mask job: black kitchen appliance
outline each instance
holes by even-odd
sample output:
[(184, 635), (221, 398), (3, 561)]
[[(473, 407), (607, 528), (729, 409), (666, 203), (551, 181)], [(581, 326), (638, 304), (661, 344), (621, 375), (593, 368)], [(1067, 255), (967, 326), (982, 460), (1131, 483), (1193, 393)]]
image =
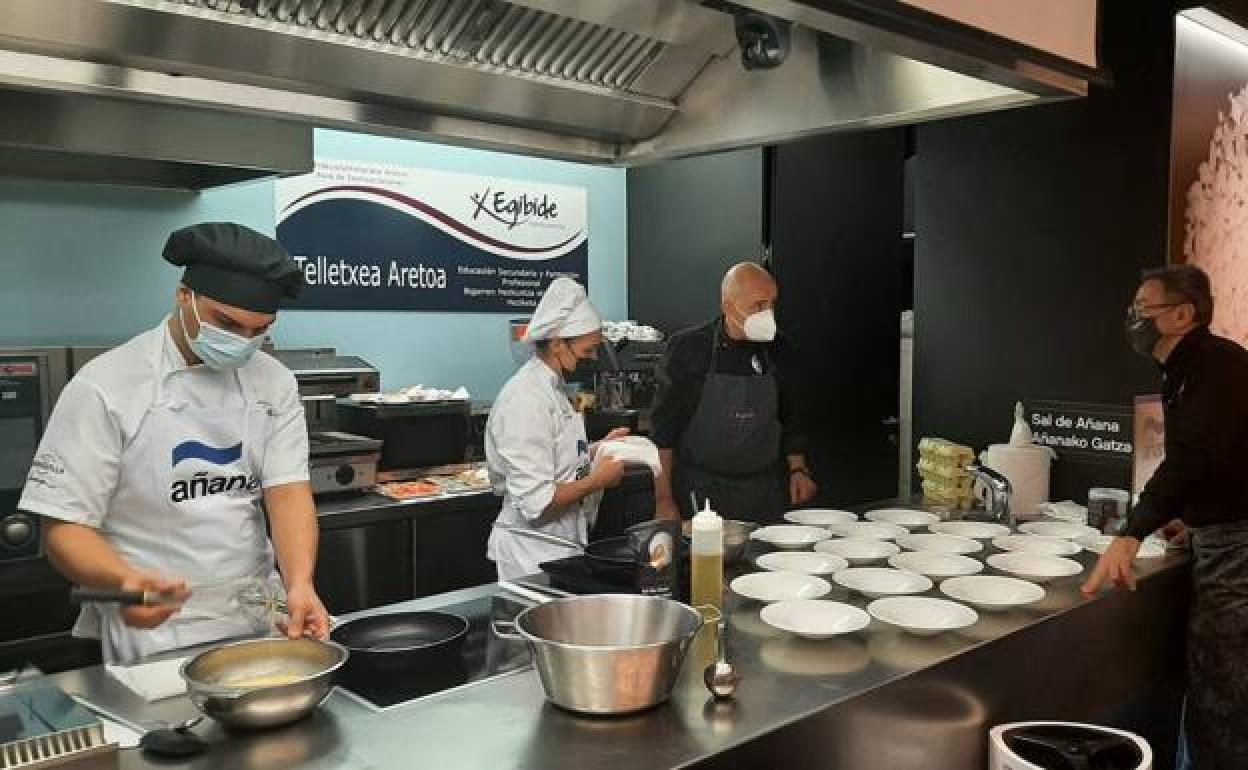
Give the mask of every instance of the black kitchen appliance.
[(377, 464), (381, 457), (382, 441), (337, 431), (320, 431), (309, 434), (309, 473), (314, 495), (370, 489), (376, 484)]
[(51, 362), (48, 352), (31, 352), (0, 353), (0, 563), (40, 557), (41, 541), (38, 517), (19, 511), (17, 506), (54, 400)]
[(400, 480), (409, 477), (407, 473), (433, 467), (463, 463), (467, 459), (471, 428), (471, 402), (467, 400), (399, 403), (356, 403), (345, 401), (339, 403), (338, 416), (341, 429), (351, 433), (375, 438), (383, 441), (378, 477), (380, 481)]
[[(680, 535), (679, 525), (671, 522), (648, 521), (629, 527), (623, 535), (592, 542), (584, 553), (540, 563), (539, 567), (548, 577), (552, 587), (575, 594), (614, 593), (634, 593), (667, 595), (682, 601), (688, 601), (690, 586), (689, 544)], [(654, 569), (653, 557), (659, 555), (650, 547), (657, 543), (673, 548), (667, 565), (659, 572)]]
[(356, 356), (338, 355), (335, 348), (300, 348), (275, 350), (272, 354), (295, 375), (307, 417), (309, 433), (338, 430), (336, 402), (354, 393), (377, 393), (380, 387), (380, 375), (378, 370), (362, 358)]
[(339, 429), (338, 400), (354, 393), (376, 393), (380, 386), (380, 376), (377, 369), (360, 357), (338, 355), (334, 347), (273, 350), (273, 355), (294, 373), (304, 407), (309, 433), (309, 472), (314, 495), (365, 490), (375, 486), (377, 465), (381, 456), (382, 442), (373, 437), (354, 435)]
[(88, 664), (98, 655), (91, 643), (73, 639), (69, 631), (78, 612), (68, 601), (68, 584), (48, 562), (43, 554), (42, 519), (17, 507), (53, 405), (68, 376), (68, 350), (64, 348), (0, 349), (0, 618), (0, 671), (32, 663), (46, 672)]
[(485, 441), (487, 425), (492, 402), (488, 401), (473, 401), (471, 406), (469, 443), (467, 459), (471, 462), (485, 461)]
[(607, 341), (602, 342), (597, 360), (580, 369), (569, 381), (580, 385), (594, 394), (594, 406), (585, 412), (587, 434), (590, 440), (598, 440), (615, 428), (627, 428), (633, 433), (648, 434), (650, 425), (650, 414), (658, 389), (657, 368), (665, 355), (667, 346), (665, 341), (646, 341), (625, 339), (614, 343)]

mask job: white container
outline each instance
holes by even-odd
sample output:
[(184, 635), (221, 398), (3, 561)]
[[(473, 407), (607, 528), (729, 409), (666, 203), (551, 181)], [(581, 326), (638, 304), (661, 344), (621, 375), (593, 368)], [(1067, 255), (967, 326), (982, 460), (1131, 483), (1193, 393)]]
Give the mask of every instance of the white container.
[(1038, 515), (1040, 503), (1049, 502), (1051, 465), (1054, 455), (1050, 448), (1035, 445), (1023, 446), (1011, 446), (1007, 444), (994, 444), (980, 454), (980, 460), (983, 465), (999, 472), (1010, 481), (1013, 491), (1010, 504), (1010, 514), (1015, 517), (1026, 517)]

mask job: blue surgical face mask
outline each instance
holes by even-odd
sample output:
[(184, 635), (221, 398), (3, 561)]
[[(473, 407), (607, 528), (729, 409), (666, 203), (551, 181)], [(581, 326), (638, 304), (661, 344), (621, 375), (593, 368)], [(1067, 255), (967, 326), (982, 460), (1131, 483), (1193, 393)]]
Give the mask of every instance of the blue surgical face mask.
[(264, 335), (248, 338), (232, 333), (201, 321), (195, 302), (196, 296), (192, 291), (192, 310), (198, 324), (199, 332), (195, 338), (190, 338), (186, 331), (185, 319), (181, 318), (184, 337), (193, 353), (210, 368), (221, 370), (236, 369), (246, 364), (263, 343)]

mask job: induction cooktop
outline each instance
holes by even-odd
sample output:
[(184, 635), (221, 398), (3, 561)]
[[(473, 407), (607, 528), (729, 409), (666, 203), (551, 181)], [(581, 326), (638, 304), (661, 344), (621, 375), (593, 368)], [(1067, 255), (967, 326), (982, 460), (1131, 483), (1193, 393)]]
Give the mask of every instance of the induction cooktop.
[(506, 596), (496, 595), (438, 608), (438, 611), (459, 615), (469, 622), (469, 628), (459, 658), (450, 665), (432, 666), (429, 670), (377, 682), (353, 681), (348, 678), (339, 681), (339, 689), (373, 710), (383, 710), (434, 697), (447, 692), (497, 679), (531, 667), (532, 659), (526, 644), (501, 638), (492, 632), (492, 621), (510, 621), (529, 606)]

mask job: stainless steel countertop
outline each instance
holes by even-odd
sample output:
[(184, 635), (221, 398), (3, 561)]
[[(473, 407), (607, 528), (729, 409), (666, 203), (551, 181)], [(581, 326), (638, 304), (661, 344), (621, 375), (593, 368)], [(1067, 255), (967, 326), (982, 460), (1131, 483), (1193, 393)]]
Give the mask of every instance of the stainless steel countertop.
[[(705, 633), (694, 644), (671, 702), (645, 714), (615, 719), (593, 719), (568, 714), (546, 703), (537, 674), (531, 670), (383, 712), (371, 711), (338, 691), (310, 718), (291, 727), (265, 733), (225, 734), (215, 725), (202, 725), (197, 731), (212, 743), (210, 753), (178, 766), (204, 769), (337, 768), (394, 768), (409, 767), (506, 769), (673, 768), (691, 766), (788, 726), (797, 731), (813, 717), (860, 696), (868, 701), (891, 683), (993, 645), (1016, 648), (1023, 629), (1035, 629), (1052, 636), (1064, 616), (1077, 614), (1085, 626), (1093, 604), (1104, 603), (1109, 617), (1120, 611), (1143, 612), (1150, 584), (1171, 586), (1186, 557), (1174, 554), (1142, 565), (1140, 593), (1082, 599), (1077, 577), (1051, 583), (1045, 600), (1024, 610), (981, 614), (979, 623), (962, 633), (920, 639), (876, 622), (862, 632), (826, 641), (804, 641), (770, 629), (758, 618), (759, 606), (728, 595), (729, 655), (745, 676), (736, 701), (723, 706), (709, 701), (700, 674), (713, 655), (713, 638)], [(154, 704), (143, 703), (96, 667), (54, 676), (60, 686), (135, 723), (176, 722), (195, 713), (185, 697)], [(493, 584), (395, 605), (390, 610), (427, 609), (498, 592)], [(1097, 634), (1107, 642), (1129, 646), (1134, 640), (1130, 626), (1097, 625)], [(170, 765), (149, 760), (137, 751), (123, 751), (121, 768), (150, 768)], [(835, 587), (830, 598), (865, 607), (866, 602)], [(1089, 565), (1094, 557), (1086, 552), (1077, 558)], [(1167, 608), (1150, 606), (1146, 612), (1165, 612)]]

